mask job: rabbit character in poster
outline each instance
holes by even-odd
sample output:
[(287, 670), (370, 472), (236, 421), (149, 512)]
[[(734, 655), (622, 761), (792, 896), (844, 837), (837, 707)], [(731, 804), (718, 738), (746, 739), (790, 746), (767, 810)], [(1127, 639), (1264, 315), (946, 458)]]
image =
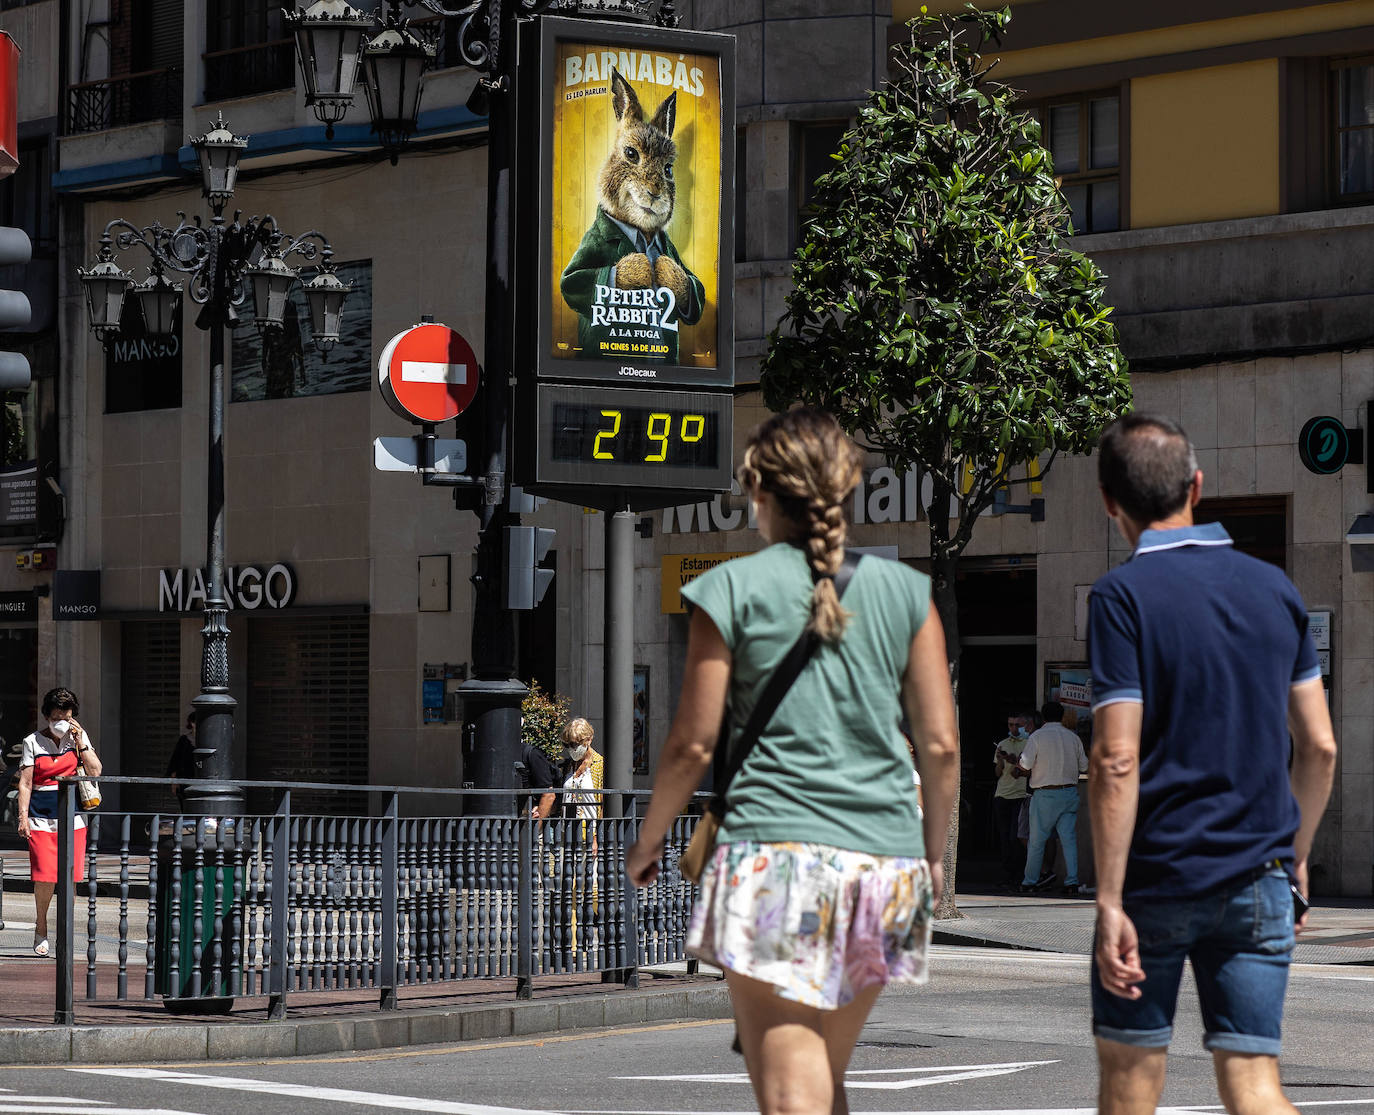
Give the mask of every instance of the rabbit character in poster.
[(673, 136), (677, 109), (676, 92), (670, 94), (648, 120), (633, 88), (617, 69), (611, 68), (611, 91), (617, 126), (598, 180), (596, 217), (563, 272), (560, 287), (565, 302), (578, 316), (578, 345), (585, 355), (631, 357), (669, 363), (678, 363), (680, 322), (691, 325), (700, 321), (705, 305), (704, 285), (685, 264), (666, 231), (677, 201), (673, 166), (678, 151)]

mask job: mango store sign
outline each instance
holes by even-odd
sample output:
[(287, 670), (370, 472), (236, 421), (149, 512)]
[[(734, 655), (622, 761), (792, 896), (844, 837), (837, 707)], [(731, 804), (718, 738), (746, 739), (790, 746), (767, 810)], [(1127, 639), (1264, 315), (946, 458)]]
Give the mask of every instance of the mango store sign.
[[(912, 522), (922, 518), (931, 498), (930, 482), (923, 483), (915, 469), (899, 476), (892, 468), (883, 466), (864, 473), (854, 493), (850, 519), (855, 525)], [(662, 530), (664, 534), (738, 530), (756, 525), (747, 514), (740, 486), (734, 482), (729, 496), (721, 494), (711, 501), (668, 507), (663, 510)]]
[[(278, 562), (264, 569), (258, 566), (226, 567), (222, 582), (222, 595), (230, 609), (254, 610), (262, 607), (281, 609), (288, 607), (294, 599), (296, 588), (295, 574), (290, 565)], [(158, 611), (194, 612), (204, 609), (207, 595), (207, 580), (204, 569), (165, 569), (159, 571)]]

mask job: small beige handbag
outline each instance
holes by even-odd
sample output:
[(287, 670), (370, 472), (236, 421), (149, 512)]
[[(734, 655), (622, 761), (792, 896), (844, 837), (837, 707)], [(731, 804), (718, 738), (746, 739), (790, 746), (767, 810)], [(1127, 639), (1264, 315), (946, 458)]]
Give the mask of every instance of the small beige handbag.
[(77, 784), (77, 792), (80, 808), (85, 811), (94, 810), (100, 806), (102, 798), (98, 783), (95, 779), (87, 778), (83, 763), (78, 765), (76, 773), (80, 780)]

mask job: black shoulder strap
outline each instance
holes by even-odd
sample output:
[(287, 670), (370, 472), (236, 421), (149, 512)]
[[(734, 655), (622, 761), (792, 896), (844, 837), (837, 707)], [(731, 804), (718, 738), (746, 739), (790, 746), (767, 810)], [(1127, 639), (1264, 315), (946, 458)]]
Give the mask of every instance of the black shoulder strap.
[[(709, 807), (718, 814), (723, 814), (723, 799), (726, 790), (737, 774), (779, 705), (818, 647), (820, 638), (808, 629), (803, 631), (768, 681), (722, 773), (716, 780), (715, 796)], [(863, 555), (848, 550), (834, 579), (837, 596), (842, 598)], [(717, 756), (728, 744), (728, 718), (717, 744)]]

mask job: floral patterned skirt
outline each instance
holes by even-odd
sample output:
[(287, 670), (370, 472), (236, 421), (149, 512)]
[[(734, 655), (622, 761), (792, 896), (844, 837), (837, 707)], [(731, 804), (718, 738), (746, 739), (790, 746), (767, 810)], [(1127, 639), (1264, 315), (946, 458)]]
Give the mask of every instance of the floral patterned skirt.
[(686, 941), (688, 953), (717, 966), (771, 984), (781, 997), (822, 1009), (841, 1008), (867, 988), (891, 983), (921, 984), (927, 981), (927, 952), (932, 928), (933, 894), (928, 864), (924, 859), (870, 855), (812, 843), (763, 843), (743, 841), (719, 845), (703, 874)]

